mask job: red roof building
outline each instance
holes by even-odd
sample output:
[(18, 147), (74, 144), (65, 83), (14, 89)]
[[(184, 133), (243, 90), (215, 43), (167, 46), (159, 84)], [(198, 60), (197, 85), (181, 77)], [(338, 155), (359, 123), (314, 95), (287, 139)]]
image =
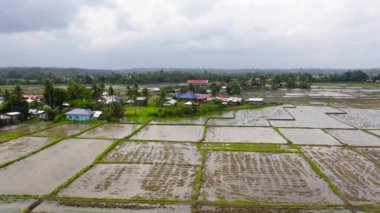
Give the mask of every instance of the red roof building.
[(208, 80), (187, 80), (187, 84), (190, 85), (196, 85), (203, 86), (207, 86), (209, 82)]
[(210, 95), (206, 94), (200, 94), (197, 96), (197, 100), (203, 101), (209, 99), (210, 97)]

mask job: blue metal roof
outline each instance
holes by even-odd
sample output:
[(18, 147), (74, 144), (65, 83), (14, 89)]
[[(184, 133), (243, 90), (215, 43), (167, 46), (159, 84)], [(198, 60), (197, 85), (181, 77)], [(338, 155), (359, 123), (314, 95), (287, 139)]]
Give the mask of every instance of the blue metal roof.
[(197, 95), (193, 93), (178, 93), (176, 96), (176, 98), (181, 99), (196, 99), (197, 97)]
[(90, 117), (93, 113), (93, 111), (89, 109), (74, 109), (74, 110), (67, 112), (66, 115), (90, 115)]

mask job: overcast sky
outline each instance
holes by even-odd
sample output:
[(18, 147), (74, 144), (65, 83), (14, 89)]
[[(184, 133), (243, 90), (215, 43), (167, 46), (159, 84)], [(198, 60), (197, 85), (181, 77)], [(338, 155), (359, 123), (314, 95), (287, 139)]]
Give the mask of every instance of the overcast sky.
[(367, 68), (380, 67), (380, 0), (198, 0), (21, 0), (0, 0), (0, 66), (43, 66), (117, 69), (143, 67), (222, 68), (343, 68)]

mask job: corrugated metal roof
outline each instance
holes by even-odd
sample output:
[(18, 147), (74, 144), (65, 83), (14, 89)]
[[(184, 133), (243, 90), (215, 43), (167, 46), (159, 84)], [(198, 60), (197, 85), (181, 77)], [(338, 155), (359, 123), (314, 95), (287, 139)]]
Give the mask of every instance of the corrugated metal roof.
[(89, 109), (74, 109), (74, 110), (67, 112), (66, 115), (92, 115), (93, 113), (93, 111)]

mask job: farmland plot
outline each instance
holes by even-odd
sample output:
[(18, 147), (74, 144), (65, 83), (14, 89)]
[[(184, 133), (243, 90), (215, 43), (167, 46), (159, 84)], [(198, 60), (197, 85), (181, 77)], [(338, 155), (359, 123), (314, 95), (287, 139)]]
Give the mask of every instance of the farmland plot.
[(208, 204), (210, 205), (197, 205), (197, 212), (202, 213), (208, 213), (225, 212), (223, 213), (232, 212), (239, 212), (243, 213), (252, 212), (275, 213), (352, 213), (352, 211), (340, 207), (323, 209), (311, 209), (307, 210), (302, 208), (298, 209), (294, 208), (295, 209), (291, 209), (284, 207), (285, 208), (268, 206), (263, 207), (246, 205), (212, 205)]
[(112, 141), (108, 140), (96, 140), (74, 139), (68, 139), (60, 142), (36, 154), (21, 161), (19, 161), (4, 168), (0, 169), (0, 194), (22, 194), (41, 195), (49, 193), (54, 189), (78, 172), (84, 167), (92, 162)]
[(380, 146), (380, 137), (371, 134), (361, 130), (327, 130), (327, 132), (337, 138), (342, 142), (349, 145), (358, 146)]
[(32, 212), (35, 213), (45, 213), (49, 212), (64, 213), (94, 213), (92, 212), (101, 213), (126, 213), (124, 212), (133, 213), (173, 213), (182, 212), (187, 213), (185, 212), (191, 213), (191, 205), (175, 204), (153, 204), (131, 203), (127, 203), (123, 204), (117, 203), (118, 208), (112, 207), (108, 208), (92, 207), (85, 206), (87, 207), (72, 206), (66, 205), (56, 202), (51, 201), (49, 202), (44, 202), (35, 208)]
[(236, 111), (234, 119), (211, 119), (207, 122), (209, 126), (270, 126), (268, 119), (272, 119), (291, 120), (293, 119), (289, 113), (281, 106), (277, 106), (275, 107), (269, 107), (260, 109), (248, 110), (244, 110)]
[(153, 120), (150, 124), (166, 124), (175, 125), (173, 124), (182, 125), (190, 125), (194, 124), (203, 125), (206, 123), (207, 119), (206, 117), (202, 117), (198, 118), (186, 118), (174, 120), (164, 119)]
[(116, 139), (120, 139), (125, 137), (129, 135), (141, 125), (133, 124), (105, 124), (103, 125), (95, 128), (81, 134), (79, 137), (90, 138), (101, 138)]
[(330, 115), (337, 119), (349, 125), (353, 126), (357, 128), (374, 129), (380, 129), (380, 110), (370, 109), (360, 109), (348, 108), (344, 108), (343, 111), (347, 112), (347, 114), (344, 114)]
[(319, 129), (301, 129), (285, 128), (281, 128), (280, 130), (284, 136), (295, 144), (306, 144), (327, 145), (342, 145), (340, 142), (330, 135), (326, 133)]
[(380, 136), (380, 130), (370, 130), (370, 132), (379, 136)]
[(35, 135), (40, 136), (50, 136), (61, 137), (65, 137), (73, 135), (80, 133), (80, 132), (92, 127), (94, 125), (90, 124), (64, 124), (47, 130), (36, 133)]
[(272, 126), (281, 127), (291, 127), (295, 128), (299, 127), (312, 128), (352, 128), (352, 127), (340, 122), (333, 118), (327, 114), (336, 113), (338, 114), (343, 112), (336, 109), (330, 107), (308, 106), (298, 106), (295, 108), (286, 108), (289, 113), (296, 119), (292, 121), (281, 121), (271, 120), (270, 122)]
[(14, 125), (2, 127), (0, 129), (0, 133), (8, 133), (25, 134), (31, 133), (33, 132), (47, 128), (53, 125), (53, 123), (49, 122), (37, 122), (39, 123), (28, 124), (24, 124)]
[(20, 138), (14, 139), (4, 143), (0, 144), (0, 164), (2, 164), (9, 161), (14, 160), (20, 157), (36, 150), (40, 148), (53, 140), (52, 138), (40, 137), (24, 137)]
[(248, 200), (263, 203), (279, 203), (284, 204), (293, 203), (316, 204), (343, 203), (330, 189), (327, 184), (316, 174), (305, 160), (300, 156), (296, 154), (289, 154), (283, 153), (279, 154), (267, 153), (241, 152), (209, 152), (204, 171), (204, 177), (201, 189), (201, 197), (214, 201), (219, 199), (234, 200)]
[(239, 143), (277, 143), (284, 144), (288, 142), (284, 139), (273, 129), (269, 127), (208, 127), (205, 142), (216, 142)]
[(100, 198), (104, 197), (115, 198), (125, 198), (168, 199), (186, 200), (190, 199), (193, 191), (193, 186), (196, 178), (197, 166), (183, 165), (149, 164), (97, 164), (68, 187), (60, 192), (58, 195), (79, 197)]
[(184, 164), (199, 165), (201, 160), (201, 155), (196, 146), (186, 143), (172, 143), (150, 142), (124, 142), (116, 147), (104, 157), (103, 161), (117, 162), (138, 163), (143, 163), (147, 164), (152, 163), (177, 164)]
[(194, 142), (199, 141), (202, 139), (204, 128), (203, 126), (183, 126), (177, 125), (179, 126), (169, 125), (147, 125), (135, 135), (131, 139), (144, 140), (149, 140), (172, 141), (183, 141)]
[(374, 164), (364, 157), (351, 150), (339, 147), (303, 147), (303, 149), (321, 169), (328, 177), (348, 199), (350, 201), (354, 203), (380, 203), (380, 169)]
[(36, 201), (37, 200), (31, 199), (27, 199), (29, 200), (8, 200), (10, 201), (4, 200), (0, 200), (0, 212), (5, 213), (10, 213), (23, 212), (23, 210), (27, 209), (32, 203)]
[(380, 163), (380, 148), (357, 148), (366, 155), (368, 156), (379, 163)]

